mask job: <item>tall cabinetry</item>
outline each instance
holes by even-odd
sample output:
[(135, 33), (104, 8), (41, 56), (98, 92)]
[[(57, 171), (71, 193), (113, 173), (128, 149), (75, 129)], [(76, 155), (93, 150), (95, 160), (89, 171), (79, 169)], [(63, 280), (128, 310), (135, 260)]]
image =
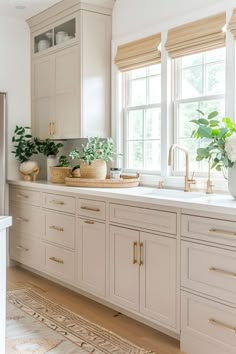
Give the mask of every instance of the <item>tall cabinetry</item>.
[(101, 8), (97, 6), (85, 4), (79, 0), (73, 2), (63, 1), (28, 21), (31, 29), (32, 53), (32, 125), (33, 133), (41, 138), (62, 139), (85, 137), (93, 135), (109, 136), (110, 130), (109, 124), (110, 114), (110, 52), (111, 30), (111, 11), (113, 0), (110, 1), (110, 8)]

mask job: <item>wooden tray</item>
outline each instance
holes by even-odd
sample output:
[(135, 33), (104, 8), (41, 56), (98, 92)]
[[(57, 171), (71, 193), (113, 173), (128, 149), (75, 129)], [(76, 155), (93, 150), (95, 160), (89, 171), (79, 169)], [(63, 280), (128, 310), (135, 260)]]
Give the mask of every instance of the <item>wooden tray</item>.
[(112, 179), (108, 178), (104, 180), (99, 180), (83, 178), (68, 178), (70, 177), (65, 178), (65, 183), (67, 186), (84, 187), (105, 188), (124, 188), (135, 187), (139, 185), (139, 173), (135, 176), (125, 175), (121, 175), (121, 178), (116, 180), (117, 179)]

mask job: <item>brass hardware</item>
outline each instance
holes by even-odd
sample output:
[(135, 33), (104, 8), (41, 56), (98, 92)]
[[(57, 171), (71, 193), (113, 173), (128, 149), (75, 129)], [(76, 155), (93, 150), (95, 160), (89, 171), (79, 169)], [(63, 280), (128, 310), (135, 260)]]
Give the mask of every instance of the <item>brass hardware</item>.
[(213, 229), (209, 229), (208, 232), (208, 233), (217, 234), (215, 233), (220, 234), (221, 234), (225, 236), (229, 236), (234, 237), (236, 236), (236, 232), (224, 230), (212, 228)]
[(212, 267), (208, 269), (211, 272), (215, 272), (223, 275), (228, 276), (235, 278), (236, 278), (236, 273), (224, 270), (219, 268)]
[(88, 220), (84, 221), (84, 223), (88, 224), (92, 224), (90, 225), (95, 224), (95, 222), (91, 220)]
[(20, 194), (21, 193), (17, 194), (17, 197), (21, 198), (19, 197), (26, 198), (26, 199), (30, 197), (28, 195)]
[(209, 323), (216, 326), (223, 328), (235, 334), (236, 334), (236, 326), (235, 328), (220, 321), (216, 320), (212, 318), (208, 320)]
[(52, 122), (49, 122), (48, 125), (48, 132), (49, 136), (50, 136), (54, 135), (52, 133)]
[(24, 251), (27, 251), (25, 252), (29, 251), (29, 249), (22, 246), (16, 246), (17, 249)]
[(144, 264), (143, 261), (142, 256), (143, 242), (140, 242), (139, 245), (139, 262), (138, 263), (140, 266)]
[(51, 199), (50, 203), (58, 205), (64, 205), (65, 203), (60, 201), (52, 200)]
[(168, 165), (171, 166), (172, 164), (172, 159), (173, 151), (176, 149), (178, 149), (184, 152), (185, 154), (185, 163), (186, 167), (185, 176), (185, 186), (184, 191), (186, 192), (190, 192), (191, 190), (191, 184), (196, 184), (196, 181), (192, 178), (191, 180), (189, 177), (189, 153), (187, 149), (183, 146), (176, 144), (172, 144), (169, 150), (169, 152)]
[(54, 122), (52, 123), (53, 129), (52, 135), (55, 135), (56, 134), (56, 130), (55, 126), (56, 128), (56, 123)]
[(64, 228), (52, 225), (48, 228), (58, 231), (63, 232), (64, 230)]
[(84, 210), (98, 212), (101, 210), (99, 208), (95, 208), (84, 206), (79, 207)]
[(64, 264), (64, 261), (61, 259), (59, 259), (55, 257), (49, 257), (49, 259), (55, 262), (60, 264)]
[(133, 264), (136, 264), (137, 262), (136, 252), (137, 250), (137, 242), (133, 242)]
[(30, 221), (29, 220), (25, 218), (21, 217), (16, 217), (16, 220), (26, 222)]

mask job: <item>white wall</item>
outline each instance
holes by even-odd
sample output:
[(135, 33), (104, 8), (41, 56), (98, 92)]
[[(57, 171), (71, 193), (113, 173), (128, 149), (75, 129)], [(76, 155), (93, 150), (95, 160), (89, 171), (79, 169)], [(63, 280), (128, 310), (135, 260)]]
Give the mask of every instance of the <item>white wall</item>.
[(17, 170), (17, 163), (14, 155), (10, 153), (11, 149), (11, 138), (16, 124), (21, 125), (30, 125), (30, 32), (28, 26), (24, 20), (0, 16), (0, 92), (7, 92), (7, 127), (8, 125), (7, 134), (8, 150), (7, 167), (8, 171), (7, 178), (11, 179), (19, 178)]

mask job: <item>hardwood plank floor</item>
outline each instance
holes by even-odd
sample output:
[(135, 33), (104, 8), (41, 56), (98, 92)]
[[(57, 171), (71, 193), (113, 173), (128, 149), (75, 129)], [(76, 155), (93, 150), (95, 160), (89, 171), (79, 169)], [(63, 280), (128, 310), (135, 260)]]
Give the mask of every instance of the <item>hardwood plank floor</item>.
[(140, 346), (153, 351), (159, 354), (180, 354), (179, 343), (178, 341), (128, 317), (124, 315), (120, 314), (117, 317), (117, 312), (111, 309), (85, 297), (48, 280), (23, 269), (17, 266), (8, 268), (7, 279), (7, 289), (15, 289), (23, 287), (28, 287), (49, 299), (56, 302), (93, 322), (98, 324), (114, 332)]

